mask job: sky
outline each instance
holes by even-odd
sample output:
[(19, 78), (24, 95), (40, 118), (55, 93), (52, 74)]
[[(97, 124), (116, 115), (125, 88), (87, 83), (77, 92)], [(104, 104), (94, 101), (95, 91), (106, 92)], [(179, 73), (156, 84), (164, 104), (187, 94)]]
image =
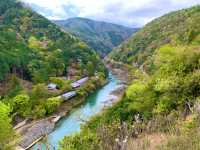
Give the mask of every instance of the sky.
[(169, 12), (181, 9), (190, 7), (197, 4), (200, 4), (200, 0), (21, 0), (28, 4), (36, 11), (49, 19), (56, 20), (62, 20), (74, 17), (82, 17), (100, 21), (104, 21), (131, 27), (141, 27), (152, 20)]

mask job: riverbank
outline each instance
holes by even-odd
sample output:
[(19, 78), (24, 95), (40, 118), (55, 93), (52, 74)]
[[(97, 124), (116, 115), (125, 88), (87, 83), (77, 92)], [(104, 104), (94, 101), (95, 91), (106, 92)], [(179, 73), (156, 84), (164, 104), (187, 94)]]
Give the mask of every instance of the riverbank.
[(63, 104), (58, 110), (58, 111), (51, 116), (47, 118), (33, 121), (22, 126), (16, 129), (16, 131), (21, 137), (19, 145), (22, 149), (28, 149), (33, 146), (33, 145), (39, 141), (45, 136), (52, 132), (55, 128), (56, 125), (59, 121), (61, 119), (67, 115), (71, 110), (80, 105), (84, 102), (84, 98), (80, 99), (74, 98), (67, 102), (63, 103)]
[[(57, 134), (62, 134), (60, 133), (65, 132), (64, 136), (60, 136), (59, 139), (59, 148), (63, 149), (73, 149), (73, 145), (74, 146), (78, 149), (94, 149), (95, 145), (93, 148), (93, 141), (97, 144), (99, 140), (96, 135), (96, 133), (99, 133), (100, 135), (104, 135), (105, 130), (106, 130), (110, 131), (110, 127), (108, 128), (104, 128), (104, 126), (99, 127), (101, 128), (96, 128), (96, 125), (98, 125), (100, 117), (102, 120), (104, 117), (109, 120), (109, 118), (114, 118), (115, 114), (114, 116), (105, 116), (105, 111), (106, 112), (108, 111), (112, 111), (112, 106), (113, 106), (117, 105), (119, 101), (124, 94), (124, 90), (126, 87), (119, 79), (117, 82), (113, 81), (110, 82), (111, 85), (108, 85), (95, 94), (96, 101), (94, 102), (90, 102), (75, 112), (74, 112), (68, 120), (60, 125), (64, 127), (68, 126), (69, 129), (66, 130), (62, 129), (57, 129), (56, 133), (54, 134), (50, 134), (50, 143), (55, 145), (54, 141)], [(84, 122), (77, 121), (78, 118), (81, 118)], [(103, 139), (108, 140), (110, 140), (105, 137), (102, 137)], [(87, 146), (85, 147), (84, 143), (87, 143)], [(74, 141), (73, 140), (75, 141), (71, 144), (70, 141)], [(90, 130), (90, 128), (92, 128), (95, 130)], [(91, 97), (92, 100), (95, 97)], [(73, 134), (75, 136), (70, 136)], [(72, 144), (74, 144), (75, 142), (76, 146)], [(76, 125), (79, 124), (79, 126)], [(95, 148), (98, 149), (98, 147)], [(95, 105), (97, 106), (92, 106)], [(81, 129), (80, 127), (81, 124)], [(73, 131), (68, 131), (71, 130)], [(79, 139), (81, 140), (76, 140)], [(33, 149), (36, 150), (38, 149)], [(44, 150), (46, 149), (41, 149)]]
[(44, 150), (47, 148), (44, 146), (49, 145), (53, 150), (53, 148), (57, 149), (59, 141), (61, 141), (64, 137), (75, 133), (80, 131), (82, 124), (84, 124), (88, 121), (89, 121), (91, 117), (97, 114), (102, 111), (106, 108), (110, 106), (114, 103), (118, 101), (119, 97), (119, 95), (122, 95), (122, 88), (124, 88), (124, 84), (123, 86), (120, 81), (116, 77), (111, 74), (109, 74), (108, 80), (109, 80), (108, 84), (107, 84), (93, 93), (88, 96), (83, 104), (72, 111), (57, 123), (56, 126), (55, 130), (53, 130), (53, 132), (48, 135), (48, 143), (45, 143), (41, 142), (36, 144), (33, 148), (35, 150), (39, 149)]
[(131, 83), (131, 80), (132, 82), (135, 76), (133, 75), (135, 74), (134, 72), (136, 69), (134, 67), (127, 64), (124, 64), (120, 62), (117, 62), (113, 60), (111, 60), (107, 58), (105, 58), (105, 61), (104, 59), (106, 67), (110, 69), (108, 70), (111, 70), (114, 75), (118, 77), (116, 78), (119, 78), (123, 84), (127, 85)]
[[(13, 128), (16, 130), (16, 131), (20, 136), (21, 137), (19, 141), (20, 141), (18, 145), (17, 149), (21, 148), (22, 149), (28, 149), (40, 140), (45, 136), (52, 132), (55, 128), (56, 125), (59, 120), (68, 115), (69, 112), (71, 112), (71, 110), (77, 107), (85, 102), (87, 96), (94, 91), (99, 88), (105, 85), (108, 82), (105, 80), (103, 81), (97, 83), (99, 84), (93, 84), (93, 82), (91, 83), (90, 81), (78, 90), (81, 90), (85, 92), (82, 94), (65, 102), (60, 106), (59, 107), (56, 112), (55, 112), (50, 116), (46, 118), (42, 119), (35, 120), (29, 121), (31, 120), (26, 120), (23, 122), (22, 122)], [(86, 90), (83, 89), (85, 88)]]

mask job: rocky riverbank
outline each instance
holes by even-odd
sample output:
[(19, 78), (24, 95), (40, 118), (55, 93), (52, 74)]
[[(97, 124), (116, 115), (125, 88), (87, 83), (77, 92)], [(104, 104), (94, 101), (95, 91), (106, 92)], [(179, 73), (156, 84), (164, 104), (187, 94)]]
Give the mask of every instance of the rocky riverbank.
[(130, 73), (132, 68), (129, 66), (128, 66), (125, 64), (113, 61), (114, 60), (105, 59), (105, 63), (107, 68), (112, 71), (112, 72), (116, 77), (117, 75), (117, 78), (121, 80), (122, 84), (128, 85), (127, 84), (131, 81), (133, 80), (133, 76)]

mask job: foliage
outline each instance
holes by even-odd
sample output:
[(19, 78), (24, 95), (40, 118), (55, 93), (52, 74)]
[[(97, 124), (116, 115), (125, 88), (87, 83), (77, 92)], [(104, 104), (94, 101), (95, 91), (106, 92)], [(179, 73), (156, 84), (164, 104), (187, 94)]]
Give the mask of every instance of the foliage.
[(7, 88), (6, 93), (7, 97), (13, 97), (19, 93), (22, 89), (22, 88), (19, 78), (18, 78), (14, 75), (13, 74), (8, 82), (8, 90)]
[(5, 79), (6, 75), (10, 73), (15, 74), (22, 78), (34, 81), (36, 83), (42, 83), (48, 81), (50, 76), (56, 76), (67, 75), (67, 69), (75, 62), (80, 62), (83, 69), (87, 69), (88, 65), (87, 62), (90, 62), (96, 66), (98, 66), (93, 70), (88, 70), (92, 75), (96, 71), (104, 71), (105, 69), (101, 70), (104, 66), (100, 59), (94, 51), (90, 49), (87, 45), (75, 37), (63, 31), (57, 26), (28, 8), (19, 2), (14, 0), (1, 0), (1, 7), (5, 7), (0, 10), (0, 17), (2, 18), (0, 21), (1, 26), (0, 27), (0, 64), (1, 62), (0, 79), (1, 81)]
[(50, 77), (50, 82), (55, 83), (58, 87), (60, 89), (64, 92), (72, 90), (71, 83), (71, 81), (69, 80), (64, 79), (57, 77)]
[(139, 29), (135, 28), (130, 28), (113, 24), (102, 22), (98, 22), (96, 21), (83, 18), (70, 18), (72, 19), (53, 21), (57, 24), (63, 27), (66, 31), (71, 33), (79, 37), (103, 57), (111, 51), (111, 50), (129, 37), (130, 37), (132, 33), (136, 32)]
[(95, 134), (93, 134), (88, 132), (86, 133), (82, 133), (80, 134), (78, 133), (72, 136), (66, 137), (64, 139), (60, 144), (60, 149), (67, 150), (76, 150), (80, 149), (85, 150), (92, 150), (99, 149), (98, 140)]
[(34, 111), (33, 117), (36, 118), (42, 118), (46, 116), (46, 110), (44, 106), (42, 105), (37, 105), (37, 106)]
[(13, 101), (13, 111), (16, 112), (23, 117), (28, 117), (26, 116), (30, 113), (31, 109), (30, 97), (26, 94), (20, 94), (13, 98), (12, 103)]
[[(132, 125), (132, 129), (137, 131), (137, 135), (144, 130), (148, 131), (155, 130), (162, 132), (172, 132), (169, 130), (176, 130), (179, 134), (175, 136), (175, 140), (169, 141), (164, 148), (168, 149), (188, 149), (192, 148), (197, 149), (199, 148), (199, 133), (195, 132), (195, 137), (191, 137), (190, 133), (199, 128), (199, 122), (197, 122), (196, 117), (192, 117), (189, 121), (184, 121), (180, 125), (179, 120), (180, 116), (187, 116), (188, 111), (192, 111), (190, 107), (195, 104), (200, 94), (200, 76), (199, 72), (200, 68), (200, 49), (198, 41), (200, 31), (199, 24), (199, 5), (194, 7), (187, 9), (171, 13), (164, 16), (153, 21), (147, 25), (126, 42), (114, 50), (110, 55), (111, 58), (117, 61), (119, 60), (126, 63), (132, 64), (139, 68), (133, 71), (136, 80), (133, 81), (127, 89), (123, 99), (100, 115), (93, 118), (85, 125), (83, 125), (80, 136), (76, 135), (68, 141), (65, 139), (61, 142), (71, 144), (72, 142), (75, 146), (78, 142), (74, 139), (79, 138), (80, 141), (84, 135), (88, 135), (87, 131), (97, 137), (102, 145), (107, 143), (107, 141), (114, 141), (119, 136), (120, 132), (116, 132), (114, 124), (120, 123), (120, 128), (122, 127), (121, 122), (125, 122), (128, 124)], [(109, 128), (111, 125), (111, 129), (104, 133), (107, 140), (106, 141), (100, 136), (103, 130), (98, 131), (98, 129), (104, 127)], [(139, 114), (141, 124), (137, 125), (138, 120), (134, 117)], [(111, 147), (106, 149), (113, 149), (115, 144), (111, 144)], [(186, 144), (188, 140), (190, 144)], [(176, 115), (181, 112), (181, 115)]]
[[(14, 139), (14, 133), (12, 129), (11, 123), (10, 112), (11, 111), (9, 106), (7, 106), (1, 102), (0, 103), (0, 149), (5, 150), (11, 150), (13, 147)], [(11, 143), (12, 141), (13, 143)]]
[(155, 50), (159, 48), (168, 43), (174, 45), (181, 44), (185, 44), (200, 45), (199, 40), (200, 26), (199, 28), (200, 20), (200, 6), (196, 4), (196, 6), (167, 14), (161, 17), (156, 19), (149, 23), (135, 34), (127, 41), (112, 51), (110, 55), (110, 58), (126, 63), (140, 65), (138, 66), (143, 66), (144, 69), (149, 72), (152, 66), (146, 62), (150, 61), (150, 57), (153, 55)]
[(45, 85), (43, 84), (38, 84), (34, 86), (31, 92), (31, 100), (32, 98), (33, 102), (38, 103), (38, 100), (44, 99), (48, 97), (49, 97), (49, 93)]
[(61, 100), (59, 97), (55, 97), (47, 99), (46, 104), (45, 102), (45, 107), (46, 113), (47, 115), (51, 114), (55, 111), (57, 110), (57, 109), (60, 105), (62, 101)]

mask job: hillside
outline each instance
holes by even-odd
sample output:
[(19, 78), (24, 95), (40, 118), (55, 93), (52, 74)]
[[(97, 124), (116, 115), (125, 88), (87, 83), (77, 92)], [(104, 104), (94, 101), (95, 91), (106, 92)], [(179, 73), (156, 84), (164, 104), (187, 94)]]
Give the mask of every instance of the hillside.
[(132, 35), (137, 29), (131, 28), (126, 27), (110, 23), (96, 21), (84, 18), (72, 18), (67, 20), (53, 21), (54, 22), (59, 25), (63, 27), (67, 31), (79, 37), (95, 50), (102, 56), (104, 56), (109, 53), (112, 49), (120, 44)]
[(160, 48), (163, 45), (169, 43), (174, 45), (179, 44), (190, 44), (194, 43), (199, 44), (199, 38), (200, 38), (198, 33), (200, 32), (200, 6), (194, 6), (193, 8), (187, 9), (182, 10), (170, 13), (163, 16), (154, 20), (146, 25), (146, 26), (135, 34), (127, 41), (115, 49), (111, 52), (110, 57), (111, 58), (117, 61), (119, 61), (130, 64), (134, 64), (136, 67), (149, 62), (146, 61), (150, 61), (149, 57), (151, 57), (156, 49)]
[[(1, 66), (0, 75), (0, 80), (4, 80), (6, 76), (10, 73), (15, 73), (22, 78), (30, 80), (36, 82), (42, 82), (47, 81), (49, 76), (60, 76), (62, 75), (67, 76), (68, 69), (74, 64), (77, 64), (76, 68), (78, 72), (76, 75), (83, 75), (83, 71), (85, 74), (89, 74), (87, 66), (94, 67), (90, 65), (100, 66), (95, 70), (98, 71), (103, 69), (103, 66), (95, 52), (89, 48), (86, 44), (70, 34), (62, 31), (59, 27), (52, 23), (48, 20), (28, 8), (26, 8), (20, 3), (13, 0), (1, 0), (0, 3), (0, 57)], [(89, 73), (94, 73), (95, 71), (94, 69)]]
[[(194, 7), (170, 13), (151, 22), (138, 32), (126, 42), (113, 51), (110, 55), (110, 59), (108, 62), (119, 68), (126, 70), (129, 75), (133, 77), (134, 81), (129, 81), (128, 86), (121, 100), (112, 107), (107, 109), (101, 114), (94, 117), (85, 125), (83, 125), (81, 132), (71, 136), (66, 136), (60, 144), (61, 150), (70, 149), (76, 150), (80, 149), (121, 150), (121, 149), (128, 150), (190, 150), (195, 150), (200, 149), (199, 141), (200, 137), (200, 72), (200, 5)], [(124, 63), (119, 63), (119, 61)]]
[[(16, 149), (14, 147), (21, 139), (17, 138), (22, 135), (16, 135), (13, 130), (13, 126), (28, 119), (29, 119), (31, 123), (41, 118), (47, 118), (59, 110), (62, 111), (69, 111), (77, 105), (84, 102), (85, 98), (89, 93), (105, 83), (105, 67), (97, 54), (83, 42), (74, 36), (64, 31), (47, 19), (28, 8), (17, 0), (0, 0), (0, 150)], [(75, 94), (75, 99), (72, 103), (68, 102), (64, 104), (64, 99), (63, 94), (71, 91)], [(71, 83), (86, 76), (89, 80), (84, 82), (79, 89), (73, 88)], [(48, 83), (52, 83), (57, 86), (53, 89), (49, 89)], [(34, 141), (39, 137), (32, 137)], [(64, 109), (60, 109), (62, 105)]]

